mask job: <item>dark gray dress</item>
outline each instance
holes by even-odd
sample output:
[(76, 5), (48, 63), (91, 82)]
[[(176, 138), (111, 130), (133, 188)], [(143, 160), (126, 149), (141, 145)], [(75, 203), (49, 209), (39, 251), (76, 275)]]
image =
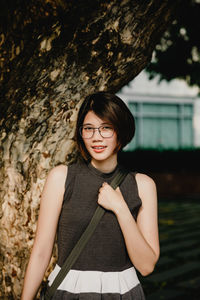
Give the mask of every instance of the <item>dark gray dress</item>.
[[(74, 299), (89, 300), (116, 300), (120, 299), (127, 300), (145, 300), (144, 294), (136, 273), (135, 269), (131, 262), (127, 253), (123, 236), (116, 217), (111, 211), (106, 211), (94, 233), (78, 259), (57, 290), (53, 298), (55, 300), (70, 300)], [(49, 277), (49, 284), (51, 284), (56, 275), (90, 221), (97, 206), (97, 202), (98, 192), (103, 182), (111, 183), (117, 172), (118, 166), (113, 172), (105, 174), (94, 168), (91, 164), (87, 164), (83, 162), (79, 162), (69, 166), (63, 203), (58, 226), (58, 261), (55, 268)], [(141, 201), (138, 195), (138, 191), (134, 173), (129, 173), (121, 185), (120, 189), (127, 204), (134, 218), (136, 219), (138, 211), (141, 205)]]

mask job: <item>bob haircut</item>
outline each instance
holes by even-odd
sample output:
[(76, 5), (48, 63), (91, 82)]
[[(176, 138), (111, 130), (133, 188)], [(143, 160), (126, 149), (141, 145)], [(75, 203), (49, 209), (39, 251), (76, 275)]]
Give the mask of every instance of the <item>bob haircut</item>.
[(85, 160), (89, 160), (91, 158), (86, 148), (83, 140), (80, 133), (80, 128), (83, 124), (85, 117), (89, 111), (93, 111), (99, 118), (107, 122), (112, 125), (117, 135), (117, 145), (115, 149), (115, 153), (119, 151), (129, 143), (133, 137), (135, 132), (135, 123), (134, 118), (130, 111), (124, 102), (117, 96), (113, 94), (106, 92), (98, 92), (87, 96), (80, 107), (77, 119), (75, 135), (75, 139), (79, 150), (82, 156)]

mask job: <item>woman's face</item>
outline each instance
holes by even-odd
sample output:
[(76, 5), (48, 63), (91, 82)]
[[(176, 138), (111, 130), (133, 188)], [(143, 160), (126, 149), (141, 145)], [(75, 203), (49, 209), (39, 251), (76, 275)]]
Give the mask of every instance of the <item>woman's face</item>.
[[(107, 138), (102, 137), (98, 130), (96, 129), (94, 132), (93, 136), (90, 138), (83, 138), (84, 143), (86, 148), (90, 155), (93, 161), (95, 160), (98, 161), (104, 161), (109, 160), (118, 155), (113, 151), (116, 149), (117, 145), (117, 135), (115, 131), (113, 132), (111, 137), (105, 137)], [(99, 118), (93, 111), (89, 111), (85, 117), (85, 118), (83, 122), (83, 126), (86, 127), (86, 131), (88, 125), (88, 130), (90, 130), (92, 126), (92, 128), (99, 128), (101, 126), (108, 126), (108, 128), (112, 127), (113, 126), (106, 121)]]

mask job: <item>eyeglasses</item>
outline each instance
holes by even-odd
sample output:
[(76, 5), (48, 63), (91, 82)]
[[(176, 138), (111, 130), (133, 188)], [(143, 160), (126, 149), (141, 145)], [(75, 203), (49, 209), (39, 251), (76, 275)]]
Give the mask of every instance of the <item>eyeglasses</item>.
[(84, 125), (80, 127), (79, 132), (80, 130), (80, 135), (85, 139), (89, 139), (93, 137), (94, 135), (95, 130), (98, 130), (99, 134), (104, 138), (111, 138), (113, 136), (114, 132), (114, 130), (112, 126), (108, 125), (103, 125), (97, 128), (86, 125), (84, 127)]

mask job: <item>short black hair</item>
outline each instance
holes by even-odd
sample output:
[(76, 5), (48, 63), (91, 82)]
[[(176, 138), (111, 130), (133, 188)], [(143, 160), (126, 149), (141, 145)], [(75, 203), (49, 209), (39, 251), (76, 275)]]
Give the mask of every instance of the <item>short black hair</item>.
[(85, 117), (89, 111), (93, 111), (98, 117), (112, 124), (117, 135), (117, 142), (118, 140), (117, 146), (115, 150), (117, 152), (127, 145), (131, 141), (134, 136), (135, 132), (135, 122), (134, 118), (132, 114), (125, 103), (117, 96), (113, 94), (106, 92), (97, 92), (87, 96), (80, 107), (77, 119), (75, 135), (76, 142), (79, 150), (84, 159), (89, 160), (90, 156), (86, 148), (83, 140), (80, 134), (80, 128), (83, 124)]

